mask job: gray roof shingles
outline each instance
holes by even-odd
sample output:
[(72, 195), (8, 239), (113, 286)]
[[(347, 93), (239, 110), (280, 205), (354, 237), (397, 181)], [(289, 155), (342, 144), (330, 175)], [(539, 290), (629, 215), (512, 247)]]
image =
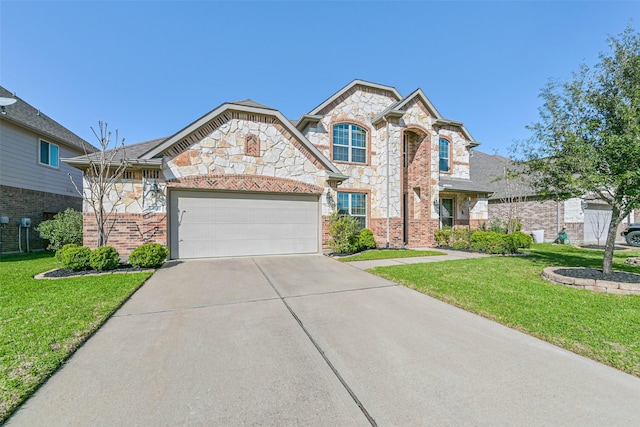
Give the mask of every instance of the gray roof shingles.
[(41, 134), (45, 137), (55, 139), (55, 142), (62, 143), (82, 151), (93, 152), (98, 149), (51, 118), (1, 86), (0, 87), (0, 97), (13, 98), (18, 101), (13, 104), (5, 107), (4, 112), (7, 114), (0, 114), (0, 119), (12, 122)]

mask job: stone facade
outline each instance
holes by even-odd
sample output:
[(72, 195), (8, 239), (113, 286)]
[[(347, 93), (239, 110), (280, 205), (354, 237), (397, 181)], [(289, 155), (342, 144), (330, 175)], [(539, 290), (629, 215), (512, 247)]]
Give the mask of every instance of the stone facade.
[[(439, 163), (439, 138), (446, 138), (451, 144), (451, 170), (445, 177), (469, 181), (469, 148), (472, 141), (461, 125), (441, 123), (439, 115), (422, 94), (403, 99), (393, 88), (363, 82), (349, 86), (336, 94), (310, 115), (314, 119), (297, 129), (271, 109), (252, 106), (243, 110), (242, 104), (233, 104), (226, 110), (198, 122), (170, 139), (154, 155), (163, 160), (159, 170), (131, 170), (118, 184), (111, 196), (110, 205), (115, 206), (117, 231), (108, 242), (127, 253), (134, 246), (133, 241), (160, 241), (167, 236), (167, 195), (175, 188), (234, 191), (320, 194), (322, 238), (324, 248), (329, 238), (327, 231), (329, 215), (336, 210), (339, 192), (366, 194), (366, 224), (372, 230), (379, 246), (403, 247), (424, 247), (434, 245), (434, 232), (440, 225), (438, 204), (441, 194)], [(345, 162), (334, 159), (333, 127), (341, 124), (357, 125), (366, 131), (366, 154), (364, 163)], [(454, 193), (456, 225), (470, 226), (486, 220), (487, 202), (476, 194)], [(151, 185), (158, 187), (161, 200), (148, 197)], [(95, 244), (92, 228), (88, 225), (87, 245)], [(85, 206), (85, 212), (90, 213), (90, 207)]]
[[(80, 211), (82, 207), (82, 198), (6, 186), (0, 186), (0, 214), (9, 217), (10, 221), (1, 231), (1, 240), (0, 253), (18, 252), (21, 247), (18, 243), (19, 227), (16, 223), (20, 218), (26, 217), (31, 219), (31, 226), (29, 230), (29, 250), (46, 249), (47, 241), (41, 238), (36, 230), (37, 226), (44, 220), (52, 219), (55, 214), (70, 208)], [(26, 230), (22, 228), (21, 242), (22, 250), (26, 251)]]

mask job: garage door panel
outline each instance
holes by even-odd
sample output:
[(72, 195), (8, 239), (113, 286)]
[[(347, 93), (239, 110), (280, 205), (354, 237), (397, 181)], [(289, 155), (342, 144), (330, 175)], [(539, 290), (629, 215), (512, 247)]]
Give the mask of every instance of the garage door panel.
[(289, 195), (177, 191), (171, 193), (171, 258), (188, 258), (303, 253), (316, 253), (319, 249), (319, 197), (311, 195)]

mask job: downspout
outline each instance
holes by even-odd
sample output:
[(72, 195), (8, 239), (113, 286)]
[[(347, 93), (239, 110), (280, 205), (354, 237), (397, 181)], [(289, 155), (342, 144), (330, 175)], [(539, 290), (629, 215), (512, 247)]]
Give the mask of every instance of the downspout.
[(386, 124), (386, 197), (386, 248), (388, 249), (390, 246), (390, 180), (390, 166), (389, 168), (390, 154), (389, 152), (390, 146), (389, 123), (386, 117), (382, 116)]

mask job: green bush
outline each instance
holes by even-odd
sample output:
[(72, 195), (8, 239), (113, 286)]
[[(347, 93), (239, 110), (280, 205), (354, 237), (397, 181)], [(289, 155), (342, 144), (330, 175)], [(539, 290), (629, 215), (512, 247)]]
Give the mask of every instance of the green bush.
[(341, 214), (337, 212), (333, 212), (330, 217), (329, 223), (328, 232), (332, 239), (327, 243), (334, 253), (353, 253), (358, 252), (358, 244), (360, 228), (359, 222), (354, 218), (350, 216)]
[(69, 208), (62, 212), (56, 214), (52, 220), (43, 221), (36, 229), (42, 238), (49, 240), (48, 250), (59, 251), (65, 244), (71, 244), (82, 245), (83, 241), (83, 220), (82, 213)]
[(68, 243), (70, 244), (66, 244), (56, 251), (55, 256), (55, 257), (58, 262), (62, 262), (62, 257), (65, 251), (72, 247), (76, 247), (80, 246), (74, 243)]
[(470, 248), (470, 242), (462, 240), (458, 240), (460, 241), (453, 242), (451, 245), (452, 248), (456, 250), (466, 250)]
[(475, 231), (468, 228), (453, 228), (450, 241), (452, 248), (456, 242), (463, 242), (470, 243), (471, 237)]
[(376, 244), (374, 236), (372, 231), (367, 228), (363, 228), (360, 232), (358, 240), (359, 251), (376, 248)]
[(518, 231), (507, 235), (511, 239), (511, 243), (515, 253), (519, 249), (526, 248), (530, 248), (533, 242), (532, 236), (522, 232)]
[(146, 268), (154, 268), (160, 266), (166, 259), (169, 253), (168, 249), (164, 246), (158, 243), (147, 243), (139, 246), (133, 250), (129, 257), (129, 263), (135, 267)]
[(471, 249), (475, 251), (488, 253), (491, 254), (503, 254), (515, 252), (511, 250), (511, 241), (510, 236), (499, 232), (489, 231), (476, 231), (471, 238)]
[(446, 226), (439, 229), (434, 232), (436, 243), (440, 246), (450, 246), (452, 233), (453, 231), (452, 227)]
[(490, 222), (487, 231), (492, 232), (506, 234), (508, 231), (507, 225), (505, 222), (498, 218), (493, 218)]
[(94, 269), (100, 271), (112, 270), (118, 267), (119, 261), (119, 255), (115, 248), (111, 246), (106, 246), (104, 247), (99, 247), (91, 252), (90, 261), (90, 266)]
[(63, 250), (61, 251), (60, 260), (64, 268), (70, 269), (76, 271), (88, 270), (90, 267), (91, 250), (87, 247), (79, 246), (68, 246)]

